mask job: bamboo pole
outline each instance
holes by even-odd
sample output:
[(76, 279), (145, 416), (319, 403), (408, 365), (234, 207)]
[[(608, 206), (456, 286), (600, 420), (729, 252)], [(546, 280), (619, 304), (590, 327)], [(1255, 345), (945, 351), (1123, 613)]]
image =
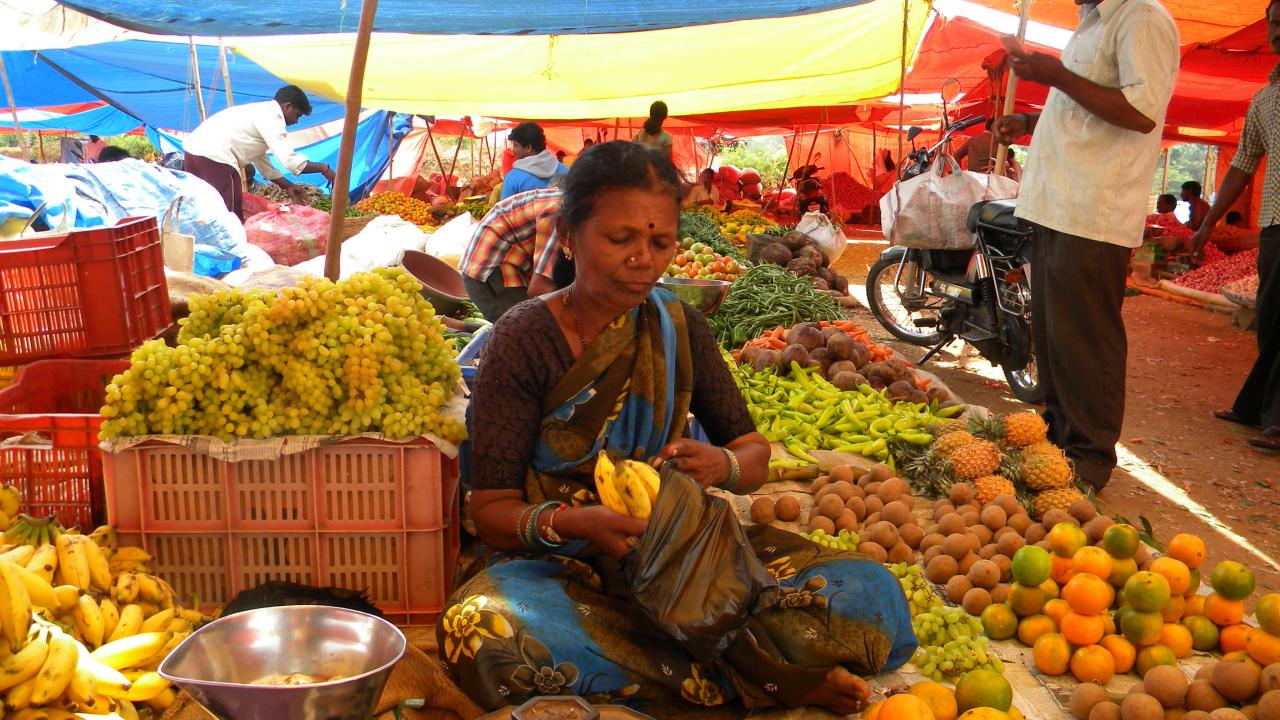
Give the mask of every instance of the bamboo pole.
[(229, 67), (226, 60), (226, 50), (221, 38), (219, 39), (220, 55), (220, 62), (224, 83), (227, 107), (233, 107), (233, 99), (231, 77), (229, 71)]
[(1170, 165), (1171, 152), (1172, 148), (1166, 148), (1163, 153), (1164, 156), (1163, 163), (1161, 193), (1167, 193), (1168, 187), (1168, 177)]
[(898, 141), (898, 157), (902, 158), (905, 153), (904, 139), (902, 129), (905, 124), (905, 85), (907, 69), (907, 46), (909, 35), (909, 0), (903, 0), (903, 25), (900, 52), (900, 81), (898, 90), (899, 98)]
[(14, 131), (17, 135), (22, 161), (27, 162), (29, 159), (25, 138), (22, 131), (14, 98), (2, 56), (0, 56), (0, 80), (2, 80), (7, 100), (13, 121)]
[(207, 113), (201, 83), (201, 79), (198, 62), (198, 56), (193, 37), (189, 36), (189, 49), (191, 69), (194, 80), (194, 88), (198, 104), (198, 108), (200, 116), (202, 122), (207, 119)]
[(434, 139), (434, 135), (430, 123), (427, 124), (427, 130), (428, 138), (436, 160), (438, 169), (441, 174), (443, 174), (444, 170), (443, 162)]
[[(1005, 94), (1003, 115), (1007, 115), (1012, 113), (1015, 107), (1016, 99), (1017, 78), (1016, 74), (1010, 71)], [(1021, 0), (1021, 4), (1018, 29), (1016, 36), (1018, 41), (1022, 42), (1025, 38), (1027, 26), (1029, 21), (1030, 9), (1033, 0)], [(1006, 161), (1009, 150), (1009, 145), (1000, 143), (997, 149), (993, 173), (1004, 177), (1006, 170)]]
[(379, 0), (363, 0), (356, 41), (353, 54), (345, 105), (344, 123), (332, 198), (331, 219), (327, 244), (325, 264), (325, 276), (334, 282), (339, 280), (344, 221), (348, 205), (350, 178), (357, 126), (359, 119), (365, 71), (371, 34)]
[(37, 141), (39, 162), (42, 164), (46, 164), (46, 159), (43, 138), (43, 130), (37, 130)]

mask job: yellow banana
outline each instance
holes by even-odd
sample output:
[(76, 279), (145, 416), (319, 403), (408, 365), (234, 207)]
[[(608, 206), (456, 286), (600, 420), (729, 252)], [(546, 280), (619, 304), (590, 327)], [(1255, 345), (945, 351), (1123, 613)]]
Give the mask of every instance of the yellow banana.
[(660, 485), (660, 477), (657, 471), (651, 466), (645, 463), (627, 459), (620, 463), (623, 467), (631, 472), (637, 480), (641, 482), (651, 504), (656, 501)]
[(120, 547), (110, 559), (114, 561), (131, 562), (145, 564), (152, 562), (154, 558), (142, 548), (134, 546)]
[(31, 698), (34, 692), (35, 678), (33, 677), (13, 687), (5, 694), (5, 705), (10, 709), (16, 711), (24, 710), (30, 706)]
[(176, 695), (172, 688), (168, 688), (155, 697), (144, 702), (154, 710), (162, 713), (170, 707), (176, 700)]
[(93, 656), (84, 645), (78, 643), (77, 649), (79, 654), (78, 667), (83, 668), (88, 672), (94, 681), (96, 693), (93, 705), (96, 713), (113, 705), (112, 703), (99, 701), (99, 697), (104, 699), (122, 696), (131, 688), (131, 683), (120, 671), (105, 664)]
[(10, 720), (80, 720), (79, 716), (72, 710), (65, 708), (44, 706), (42, 707), (28, 707), (18, 711), (9, 716)]
[(172, 639), (173, 634), (168, 632), (145, 632), (108, 643), (90, 654), (101, 663), (118, 670), (137, 667), (153, 657)]
[(143, 622), (141, 632), (160, 632), (165, 631), (172, 622), (177, 612), (171, 608), (154, 613)]
[(83, 536), (78, 536), (76, 541), (82, 549), (87, 559), (90, 582), (95, 590), (105, 592), (111, 590), (113, 578), (108, 560), (102, 549), (98, 545), (88, 538)]
[(605, 452), (601, 451), (598, 455), (594, 473), (597, 495), (604, 506), (619, 513), (626, 514), (628, 509), (614, 488), (613, 481), (615, 467)]
[(104, 597), (99, 601), (99, 605), (104, 623), (104, 641), (111, 636), (119, 620), (119, 611), (113, 601)]
[(0, 660), (0, 693), (8, 690), (35, 677), (41, 671), (49, 650), (48, 644), (39, 638), (29, 643), (18, 652)]
[(157, 605), (153, 603), (140, 600), (137, 604), (143, 609), (145, 617), (150, 618), (163, 610)]
[(29, 545), (22, 545), (13, 548), (0, 555), (0, 559), (3, 559), (24, 566), (31, 560), (35, 553), (36, 548)]
[(82, 593), (80, 589), (72, 585), (60, 585), (53, 588), (57, 604), (56, 606), (58, 614), (65, 614), (70, 612), (77, 604)]
[(77, 665), (66, 691), (66, 697), (71, 701), (77, 704), (79, 709), (96, 714), (98, 709), (95, 699), (98, 693), (97, 682), (88, 666), (79, 662), (79, 648), (77, 648)]
[(122, 720), (139, 720), (139, 715), (133, 703), (127, 700), (118, 700), (117, 705), (116, 712)]
[(78, 659), (78, 653), (75, 640), (62, 632), (53, 637), (46, 660), (35, 679), (31, 702), (34, 706), (44, 705), (51, 702), (66, 690), (74, 674)]
[(119, 619), (107, 641), (111, 642), (135, 635), (141, 631), (145, 618), (141, 607), (135, 603), (125, 606), (120, 612)]
[(10, 518), (14, 518), (19, 514), (21, 502), (21, 493), (14, 485), (5, 485), (0, 491), (0, 511)]
[(626, 507), (629, 515), (646, 520), (651, 513), (652, 504), (645, 483), (635, 473), (629, 461), (624, 461), (616, 466), (612, 481), (612, 486)]
[(55, 542), (58, 554), (58, 572), (60, 576), (61, 584), (69, 584), (74, 585), (86, 591), (90, 590), (90, 578), (89, 561), (84, 549), (77, 541), (76, 536), (67, 533), (58, 536)]
[(105, 639), (105, 625), (100, 606), (93, 598), (86, 594), (80, 597), (76, 606), (71, 613), (74, 623), (82, 639), (87, 646), (94, 647), (101, 646)]
[(178, 616), (186, 620), (193, 629), (197, 628), (210, 620), (197, 610), (183, 608), (177, 610)]
[(141, 600), (159, 605), (164, 601), (165, 597), (163, 589), (155, 576), (148, 574), (135, 575), (139, 584), (139, 597)]
[(18, 575), (15, 567), (12, 563), (0, 562), (0, 632), (12, 652), (18, 651), (27, 638), (31, 623), (32, 613), (30, 597), (22, 580)]
[(122, 699), (134, 702), (144, 702), (154, 698), (170, 686), (170, 682), (154, 671), (139, 671), (135, 672), (126, 672), (125, 675), (133, 685)]
[(106, 524), (95, 529), (88, 537), (101, 548), (106, 549), (110, 548), (114, 546), (117, 538), (117, 530), (113, 527)]
[(180, 616), (175, 616), (174, 618), (166, 628), (167, 631), (172, 632), (176, 634), (181, 633), (187, 633), (191, 632), (193, 628), (190, 622), (186, 619)]
[(138, 598), (139, 588), (136, 577), (133, 573), (125, 572), (119, 574), (116, 579), (115, 590), (115, 599), (118, 604), (123, 605), (132, 603)]
[(30, 560), (24, 564), (26, 568), (34, 572), (44, 579), (52, 584), (54, 580), (55, 571), (58, 565), (58, 554), (55, 544), (45, 544), (35, 548)]
[(57, 597), (52, 586), (40, 576), (21, 565), (9, 563), (15, 573), (21, 580), (27, 592), (33, 607), (54, 610), (58, 608)]
[(174, 650), (193, 633), (189, 630), (181, 632), (174, 632), (172, 639), (168, 642), (157, 656), (153, 660), (158, 667), (159, 662)]

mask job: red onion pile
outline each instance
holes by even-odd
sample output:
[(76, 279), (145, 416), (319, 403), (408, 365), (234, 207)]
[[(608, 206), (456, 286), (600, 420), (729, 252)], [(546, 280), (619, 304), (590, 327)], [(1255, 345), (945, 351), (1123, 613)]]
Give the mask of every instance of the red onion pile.
[(1257, 249), (1252, 249), (1231, 255), (1222, 260), (1210, 263), (1184, 274), (1173, 281), (1177, 285), (1209, 293), (1220, 293), (1224, 285), (1257, 273)]
[(877, 199), (871, 190), (857, 181), (849, 174), (841, 171), (834, 173), (823, 181), (824, 190), (832, 207), (858, 211), (869, 205), (875, 204)]

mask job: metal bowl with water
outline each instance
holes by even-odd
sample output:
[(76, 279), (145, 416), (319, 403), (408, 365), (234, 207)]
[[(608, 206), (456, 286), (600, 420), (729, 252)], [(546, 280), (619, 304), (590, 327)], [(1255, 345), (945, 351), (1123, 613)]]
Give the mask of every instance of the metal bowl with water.
[[(325, 606), (287, 606), (256, 609), (231, 615), (202, 627), (178, 646), (162, 663), (158, 673), (187, 692), (215, 717), (221, 720), (367, 720), (372, 714), (392, 669), (406, 651), (406, 638), (394, 625), (377, 617), (348, 609)], [(298, 673), (334, 680), (308, 685), (254, 685), (263, 678)]]
[(668, 290), (681, 300), (706, 315), (712, 314), (720, 307), (727, 295), (731, 284), (727, 281), (684, 278), (663, 277), (659, 281), (659, 287)]

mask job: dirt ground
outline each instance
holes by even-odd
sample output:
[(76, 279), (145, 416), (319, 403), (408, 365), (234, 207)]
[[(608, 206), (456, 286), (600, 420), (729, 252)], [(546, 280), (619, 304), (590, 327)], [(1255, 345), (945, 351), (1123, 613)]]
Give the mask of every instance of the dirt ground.
[[(1252, 567), (1257, 575), (1259, 592), (1280, 590), (1280, 456), (1249, 447), (1250, 430), (1213, 419), (1212, 410), (1229, 407), (1256, 355), (1256, 335), (1235, 328), (1231, 316), (1145, 296), (1127, 297), (1124, 309), (1129, 345), (1126, 415), (1119, 450), (1122, 466), (1097, 498), (1106, 512), (1138, 524), (1146, 517), (1160, 543), (1183, 531), (1201, 535), (1210, 549), (1205, 571), (1220, 559), (1236, 559)], [(966, 346), (957, 356), (944, 351), (927, 366), (967, 401), (1003, 413), (1027, 407), (1010, 394), (999, 371)], [(869, 239), (852, 242), (836, 266), (855, 285), (864, 284), (867, 270), (886, 244)], [(877, 339), (915, 360), (925, 350), (896, 340), (863, 308), (851, 312)]]

